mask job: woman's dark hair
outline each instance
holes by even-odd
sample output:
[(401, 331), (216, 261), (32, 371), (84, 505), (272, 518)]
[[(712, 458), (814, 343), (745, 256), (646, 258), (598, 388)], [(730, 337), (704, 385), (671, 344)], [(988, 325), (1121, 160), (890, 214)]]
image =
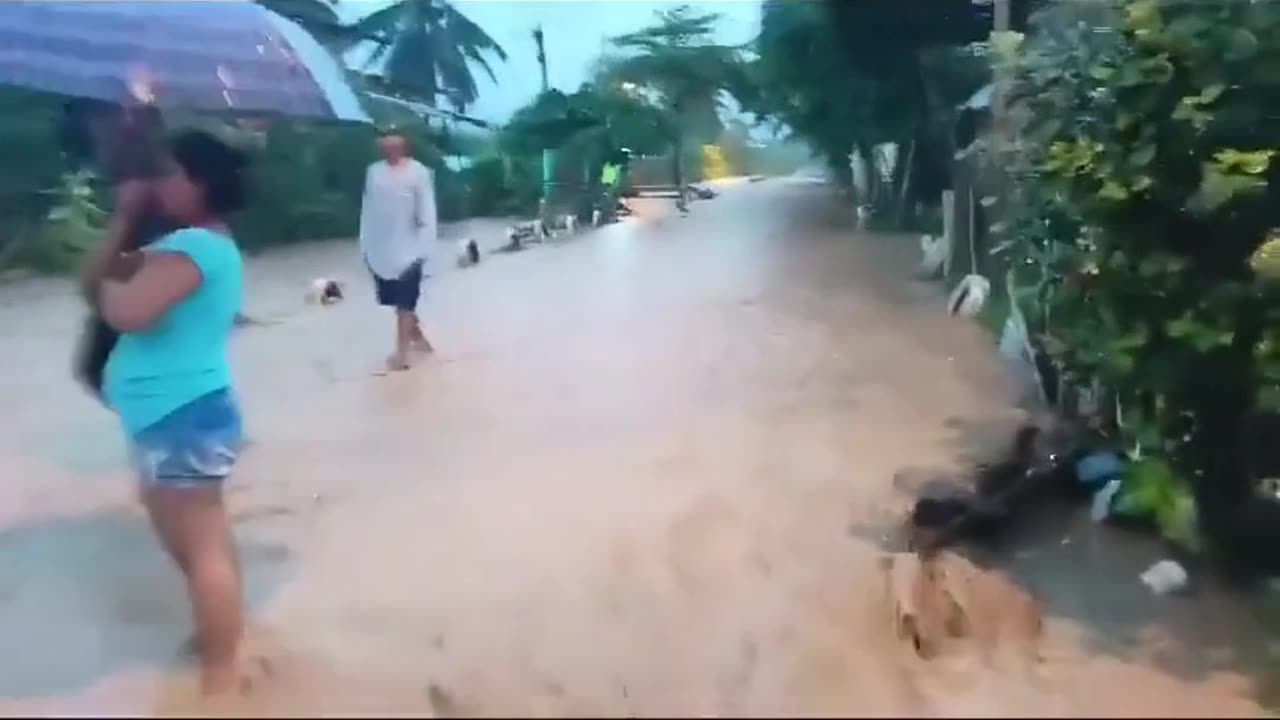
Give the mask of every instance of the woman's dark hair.
[(171, 151), (174, 160), (191, 180), (203, 188), (208, 209), (215, 214), (221, 215), (238, 211), (246, 202), (244, 171), (247, 164), (247, 155), (206, 132), (191, 129), (177, 135), (171, 140)]

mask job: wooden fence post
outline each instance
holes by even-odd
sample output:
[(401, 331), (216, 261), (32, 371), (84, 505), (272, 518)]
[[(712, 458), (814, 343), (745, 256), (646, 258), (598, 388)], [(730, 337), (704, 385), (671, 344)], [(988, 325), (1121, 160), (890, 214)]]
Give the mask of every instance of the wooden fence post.
[(943, 240), (945, 252), (942, 274), (944, 280), (949, 277), (952, 256), (955, 245), (955, 225), (956, 221), (955, 210), (955, 190), (943, 190), (941, 202), (943, 225)]

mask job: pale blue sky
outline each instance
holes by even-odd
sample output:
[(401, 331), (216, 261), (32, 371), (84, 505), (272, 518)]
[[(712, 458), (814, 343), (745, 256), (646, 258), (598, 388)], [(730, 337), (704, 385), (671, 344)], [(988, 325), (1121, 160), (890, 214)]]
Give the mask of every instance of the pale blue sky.
[[(723, 15), (718, 41), (728, 43), (742, 43), (753, 37), (758, 29), (760, 0), (701, 0), (683, 3), (673, 0), (453, 0), (459, 9), (488, 32), (509, 53), (508, 63), (495, 65), (498, 84), (491, 83), (481, 70), (478, 74), (479, 100), (469, 112), (485, 120), (502, 121), (540, 90), (540, 78), (531, 31), (539, 23), (543, 25), (551, 85), (563, 90), (574, 91), (586, 78), (592, 64), (605, 48), (607, 38), (634, 30), (648, 23), (659, 9), (687, 3), (699, 11), (714, 11)], [(352, 19), (387, 4), (387, 0), (343, 0), (340, 9), (345, 18)]]

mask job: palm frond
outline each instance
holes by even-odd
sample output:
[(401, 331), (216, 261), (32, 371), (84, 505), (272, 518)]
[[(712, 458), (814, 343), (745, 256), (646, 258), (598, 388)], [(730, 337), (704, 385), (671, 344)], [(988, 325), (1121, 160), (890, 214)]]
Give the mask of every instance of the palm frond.
[(398, 2), (375, 11), (363, 17), (352, 25), (351, 39), (353, 43), (368, 41), (374, 42), (378, 47), (385, 48), (393, 42), (397, 34), (405, 24), (406, 8)]
[(385, 61), (383, 72), (389, 86), (411, 94), (433, 105), (438, 95), (460, 110), (474, 102), (478, 93), (471, 65), (477, 66), (496, 83), (496, 74), (490, 62), (493, 57), (506, 61), (506, 51), (482, 29), (445, 0), (400, 0), (375, 12), (358, 22), (356, 28), (365, 34), (380, 37), (375, 46), (382, 48), (375, 61)]
[(450, 42), (441, 42), (438, 48), (438, 54), (435, 60), (439, 75), (440, 84), (451, 104), (460, 109), (474, 102), (478, 95), (478, 90), (467, 62), (467, 58), (463, 49)]
[(384, 68), (384, 75), (388, 85), (431, 103), (440, 89), (436, 69), (438, 62), (435, 39), (424, 27), (415, 25), (396, 35), (388, 54)]
[(494, 54), (498, 59), (504, 62), (508, 60), (508, 56), (504, 48), (486, 32), (454, 7), (450, 5), (446, 10), (447, 26), (450, 33), (460, 45), (472, 48), (480, 52), (486, 52)]

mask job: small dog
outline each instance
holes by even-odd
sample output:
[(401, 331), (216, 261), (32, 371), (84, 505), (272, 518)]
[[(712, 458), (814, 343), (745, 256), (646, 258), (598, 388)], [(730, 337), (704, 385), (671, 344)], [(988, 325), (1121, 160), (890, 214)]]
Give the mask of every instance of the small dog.
[(481, 258), (478, 245), (473, 238), (466, 238), (459, 243), (459, 248), (457, 260), (458, 267), (463, 268), (475, 265), (479, 263)]
[(307, 302), (313, 304), (329, 305), (342, 301), (344, 296), (342, 283), (332, 279), (320, 277), (313, 280), (306, 296)]

